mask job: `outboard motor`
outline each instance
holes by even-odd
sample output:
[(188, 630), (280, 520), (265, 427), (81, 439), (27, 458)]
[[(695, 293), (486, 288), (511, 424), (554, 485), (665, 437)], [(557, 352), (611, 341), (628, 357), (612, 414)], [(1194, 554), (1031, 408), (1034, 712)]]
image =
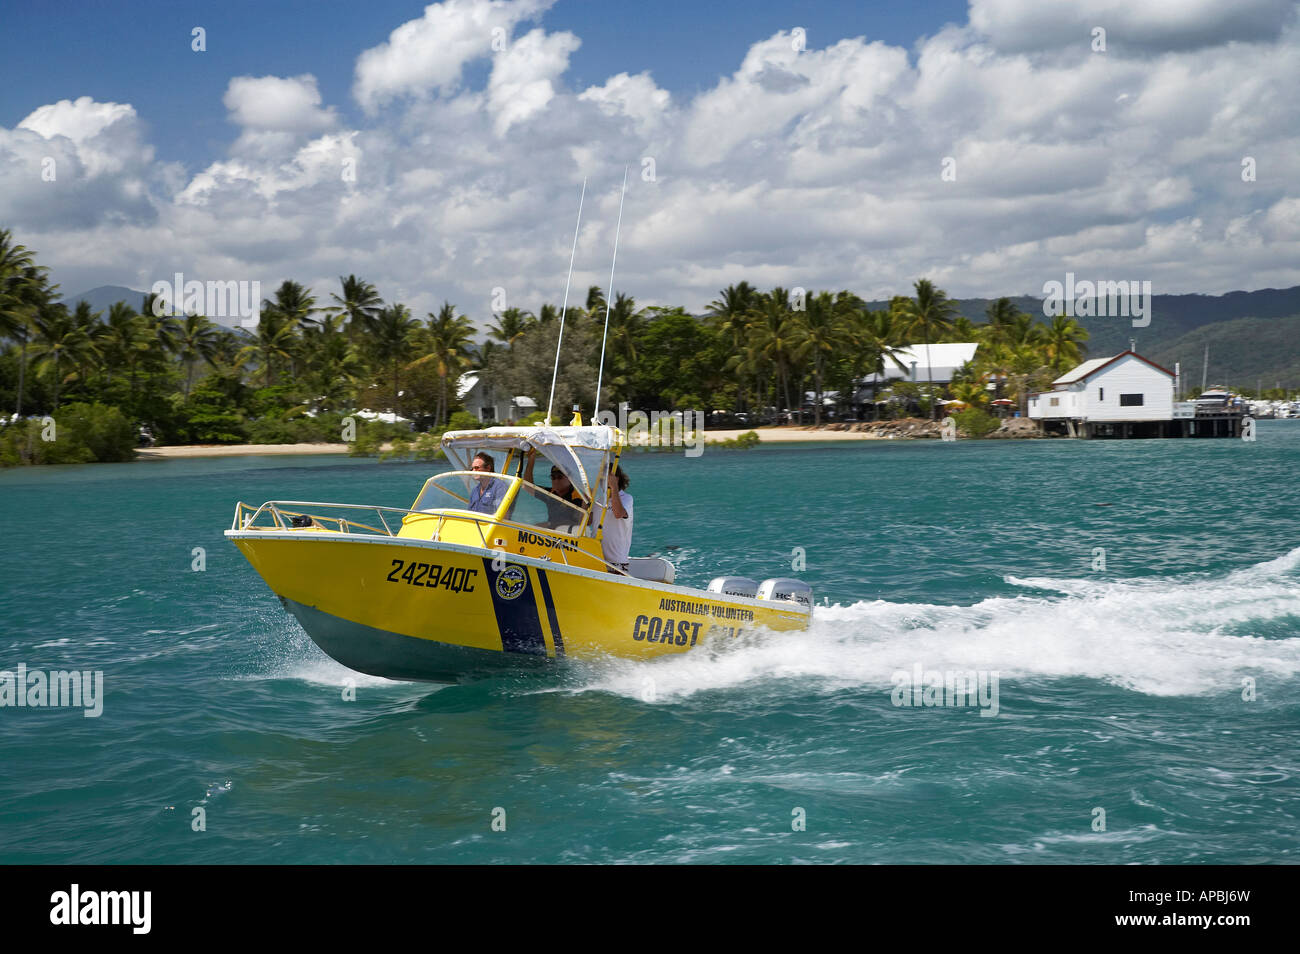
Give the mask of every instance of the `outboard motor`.
[(753, 598), (758, 594), (758, 582), (747, 577), (735, 576), (721, 576), (711, 580), (707, 588), (709, 592)]
[(757, 598), (764, 600), (791, 601), (800, 603), (812, 609), (813, 592), (811, 586), (800, 580), (788, 578), (772, 578), (763, 581), (758, 590)]

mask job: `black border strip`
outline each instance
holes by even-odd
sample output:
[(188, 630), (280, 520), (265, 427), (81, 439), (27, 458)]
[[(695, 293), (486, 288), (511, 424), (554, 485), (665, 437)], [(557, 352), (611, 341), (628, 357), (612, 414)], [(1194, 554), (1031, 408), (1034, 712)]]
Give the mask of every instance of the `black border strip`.
[(563, 640), (546, 571), (539, 568), (535, 570), (539, 580), (540, 589), (543, 596), (554, 641), (557, 658), (565, 655)]

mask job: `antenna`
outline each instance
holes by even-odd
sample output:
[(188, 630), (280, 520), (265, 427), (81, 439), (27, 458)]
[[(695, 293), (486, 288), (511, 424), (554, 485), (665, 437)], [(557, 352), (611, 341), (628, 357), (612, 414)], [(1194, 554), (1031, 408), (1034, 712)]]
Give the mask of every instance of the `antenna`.
[(625, 196), (628, 166), (625, 166), (624, 176), (617, 224), (613, 258), (611, 264), (611, 274), (609, 288), (606, 297), (606, 311), (598, 378), (598, 383), (595, 398), (595, 410), (593, 414), (593, 422), (599, 411), (600, 393), (603, 376), (603, 364), (605, 353), (611, 297), (613, 293), (614, 270), (616, 261), (619, 236), (621, 229), (621, 218), (623, 207), (623, 201)]
[(587, 180), (584, 176), (573, 244), (571, 259), (560, 318), (560, 325), (552, 383), (545, 422), (549, 426), (550, 422), (557, 376), (559, 359), (570, 288), (581, 218), (581, 214)]

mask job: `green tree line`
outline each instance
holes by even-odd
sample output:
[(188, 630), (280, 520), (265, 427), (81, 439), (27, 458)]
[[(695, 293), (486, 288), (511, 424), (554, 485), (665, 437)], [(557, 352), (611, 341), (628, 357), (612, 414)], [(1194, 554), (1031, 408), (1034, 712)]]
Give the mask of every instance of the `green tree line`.
[[(388, 410), (415, 421), (420, 429), (442, 429), (458, 409), (457, 382), (472, 369), (504, 394), (530, 396), (546, 407), (561, 324), (559, 306), (544, 303), (534, 312), (512, 307), (495, 315), (478, 344), (474, 322), (449, 303), (419, 319), (402, 303), (385, 301), (374, 285), (354, 275), (340, 276), (337, 290), (321, 295), (288, 279), (264, 303), (255, 329), (230, 329), (197, 314), (155, 316), (153, 295), (97, 313), (83, 301), (68, 309), (33, 252), (0, 229), (0, 405), (9, 420), (52, 414), (68, 404), (112, 406), (135, 427), (145, 426), (159, 443), (338, 441), (341, 417), (357, 409)], [(717, 410), (745, 414), (755, 423), (784, 413), (803, 421), (806, 392), (815, 394), (805, 419), (823, 421), (823, 396), (834, 392), (844, 413), (864, 376), (902, 367), (900, 348), (955, 341), (980, 342), (975, 358), (943, 392), (975, 406), (1006, 396), (1025, 406), (1027, 395), (1082, 359), (1087, 333), (1072, 319), (1059, 316), (1047, 324), (1017, 310), (1007, 298), (993, 302), (981, 324), (959, 316), (945, 292), (922, 278), (908, 295), (874, 311), (851, 291), (799, 293), (779, 287), (762, 292), (745, 281), (723, 289), (701, 317), (680, 307), (642, 306), (624, 293), (607, 303), (598, 286), (563, 317), (563, 344), (555, 387), (555, 419), (565, 420), (573, 403), (591, 412), (605, 326), (602, 407)], [(923, 381), (882, 388), (870, 414), (934, 413), (940, 388)]]

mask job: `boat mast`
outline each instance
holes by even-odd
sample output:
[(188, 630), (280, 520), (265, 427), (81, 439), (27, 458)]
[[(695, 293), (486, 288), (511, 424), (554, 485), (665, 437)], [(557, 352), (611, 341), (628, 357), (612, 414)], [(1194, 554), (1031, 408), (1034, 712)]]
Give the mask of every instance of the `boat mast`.
[(598, 376), (598, 381), (595, 398), (595, 408), (592, 418), (593, 422), (599, 412), (601, 385), (603, 378), (603, 363), (605, 354), (611, 298), (613, 294), (614, 269), (616, 261), (619, 236), (621, 228), (621, 218), (626, 190), (627, 175), (628, 167), (625, 165), (625, 171), (620, 199), (620, 204), (616, 230), (613, 258), (611, 264), (611, 275), (606, 300), (606, 311)]
[(551, 411), (552, 411), (565, 318), (567, 313), (567, 302), (569, 295), (581, 218), (582, 207), (585, 196), (586, 177), (584, 177), (582, 188), (575, 232), (571, 254), (571, 259), (560, 318), (559, 335), (557, 339), (557, 347), (550, 395), (545, 423), (548, 427), (551, 422)]

